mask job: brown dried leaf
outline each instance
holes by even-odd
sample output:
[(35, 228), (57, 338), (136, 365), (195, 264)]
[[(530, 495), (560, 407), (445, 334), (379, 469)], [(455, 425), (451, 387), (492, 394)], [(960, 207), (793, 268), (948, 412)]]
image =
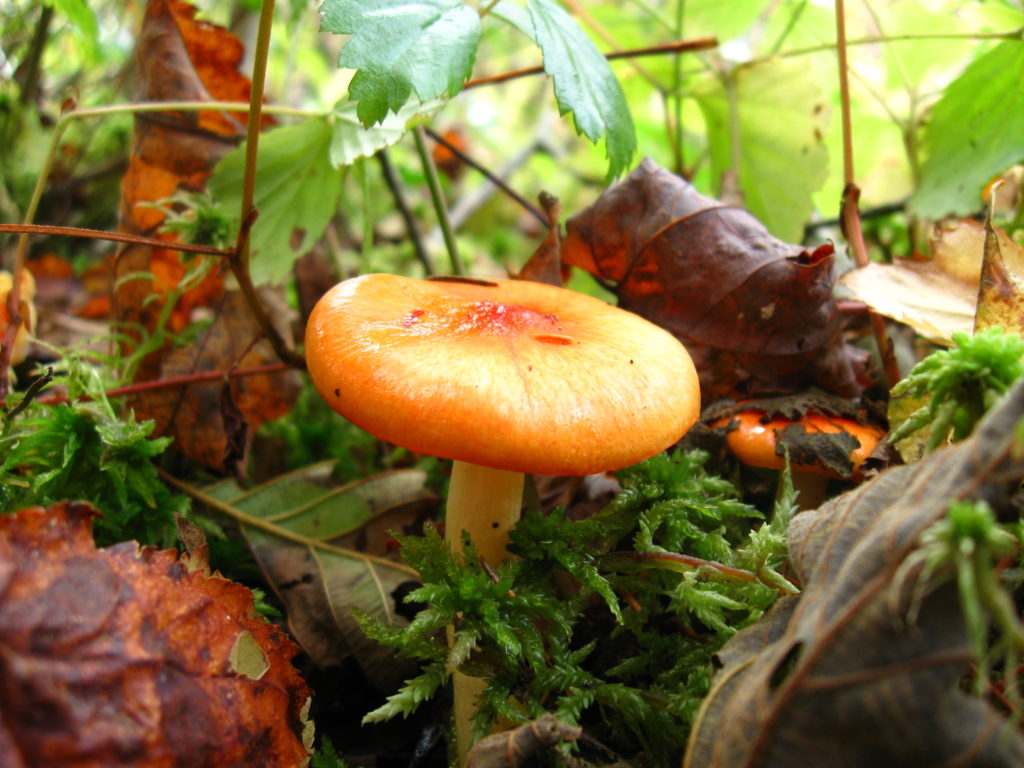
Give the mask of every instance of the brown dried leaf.
[(559, 222), (561, 217), (561, 205), (557, 198), (546, 192), (541, 192), (540, 201), (549, 222), (549, 230), (543, 241), (514, 279), (530, 280), (560, 287), (564, 285), (560, 252), (561, 246), (561, 235)]
[(850, 290), (854, 296), (881, 314), (909, 325), (922, 335), (936, 343), (949, 344), (955, 331), (970, 331), (973, 322), (985, 231), (981, 224), (970, 219), (935, 224), (930, 237), (931, 259), (901, 258), (890, 264), (872, 263), (863, 268), (850, 271), (840, 278), (840, 284)]
[[(230, 378), (230, 400), (249, 427), (242, 436), (237, 418), (230, 418), (232, 410), (224, 411), (223, 380), (201, 382), (178, 388), (147, 390), (136, 395), (132, 402), (140, 419), (153, 419), (156, 423), (156, 434), (174, 436), (174, 447), (191, 458), (217, 470), (231, 469), (224, 463), (227, 458), (238, 464), (240, 449), (247, 450), (251, 437), (263, 422), (286, 415), (301, 388), (301, 376), (295, 371), (280, 372)], [(260, 335), (260, 329), (241, 293), (232, 291), (226, 296), (220, 307), (214, 323), (195, 344), (174, 350), (165, 356), (160, 371), (163, 379), (203, 372), (231, 370), (235, 367), (254, 367), (279, 362), (271, 346), (265, 339), (251, 345)], [(229, 415), (230, 424), (225, 424), (225, 413)], [(275, 316), (284, 317), (283, 310)]]
[(245, 765), (292, 768), (307, 759), (311, 727), (305, 720), (310, 691), (289, 662), (297, 648), (279, 629), (255, 615), (251, 593), (239, 584), (188, 569), (173, 551), (158, 551), (128, 542), (97, 551), (91, 537), (91, 520), (99, 513), (84, 503), (62, 503), (47, 509), (34, 507), (0, 518), (0, 727), (0, 762), (5, 768), (58, 767), (100, 768), (185, 766), (211, 768)]
[(984, 250), (974, 328), (975, 332), (994, 326), (999, 326), (1006, 332), (1024, 333), (1024, 248), (1011, 240), (1002, 229), (992, 226), (991, 222), (986, 222)]
[[(584, 268), (602, 280), (614, 282), (620, 305), (670, 330), (688, 345), (699, 345), (730, 355), (755, 378), (773, 384), (782, 374), (790, 385), (801, 378), (848, 397), (858, 391), (841, 343), (838, 311), (832, 296), (832, 246), (826, 245), (812, 251), (776, 240), (751, 213), (698, 194), (693, 186), (647, 159), (623, 181), (605, 191), (593, 205), (569, 219), (562, 251), (563, 262)], [(704, 388), (729, 372), (717, 355), (695, 355)]]
[(722, 666), (696, 721), (684, 765), (692, 768), (761, 766), (826, 765), (836, 768), (866, 768), (882, 764), (908, 766), (968, 765), (997, 767), (1024, 764), (1024, 738), (985, 702), (959, 691), (958, 683), (972, 657), (954, 583), (946, 583), (929, 591), (920, 583), (922, 562), (914, 557), (922, 533), (945, 515), (952, 500), (983, 499), (997, 507), (1006, 503), (1024, 476), (1024, 452), (1015, 432), (1024, 414), (1024, 384), (1020, 384), (984, 420), (972, 438), (926, 457), (918, 464), (896, 468), (813, 511), (796, 515), (790, 527), (790, 558), (804, 589), (802, 596), (781, 598), (762, 620), (730, 641), (719, 654)]
[[(1024, 260), (1020, 246), (1012, 242), (1001, 229), (995, 228), (993, 244), (986, 247), (986, 226), (977, 221), (966, 219), (935, 224), (930, 240), (931, 259), (898, 259), (892, 264), (870, 264), (864, 268), (850, 271), (840, 278), (840, 284), (879, 313), (903, 323), (937, 344), (951, 345), (953, 332), (979, 330), (994, 324), (1017, 327), (1021, 322), (1012, 307), (1024, 269)], [(985, 285), (978, 289), (984, 262)], [(979, 307), (979, 289), (988, 305)], [(984, 257), (994, 247), (999, 255)]]
[[(121, 185), (120, 230), (155, 237), (166, 215), (150, 204), (171, 196), (179, 189), (199, 191), (215, 164), (245, 133), (245, 116), (212, 112), (144, 112), (136, 115), (132, 155)], [(141, 101), (179, 101), (248, 100), (251, 84), (237, 69), (243, 54), (241, 43), (226, 29), (194, 19), (196, 9), (182, 0), (149, 0), (138, 39), (136, 61)], [(119, 252), (113, 277), (120, 281), (116, 293), (115, 315), (130, 330), (134, 322), (151, 331), (155, 326), (163, 304), (152, 297), (166, 295), (184, 275), (185, 268), (176, 251), (130, 245)], [(212, 273), (179, 300), (171, 326), (178, 331), (188, 320), (193, 309), (217, 299), (224, 290), (220, 276)], [(155, 378), (160, 356), (155, 354), (140, 378)], [(121, 280), (128, 274), (149, 272), (153, 279)], [(175, 235), (161, 235), (170, 243), (177, 239)]]

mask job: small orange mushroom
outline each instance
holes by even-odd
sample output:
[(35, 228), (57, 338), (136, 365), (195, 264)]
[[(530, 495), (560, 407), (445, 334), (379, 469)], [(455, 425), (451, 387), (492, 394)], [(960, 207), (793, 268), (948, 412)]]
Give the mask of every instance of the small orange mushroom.
[[(742, 462), (751, 466), (780, 470), (785, 466), (785, 444), (789, 447), (794, 488), (799, 492), (800, 508), (814, 508), (823, 503), (828, 479), (858, 480), (861, 476), (860, 468), (886, 434), (882, 429), (847, 417), (831, 415), (822, 412), (808, 411), (798, 419), (793, 419), (757, 408), (752, 402), (749, 407), (741, 403), (733, 415), (715, 420), (710, 425), (712, 429), (726, 430), (726, 443), (730, 451)], [(813, 441), (801, 451), (801, 443), (809, 438)], [(790, 430), (798, 431), (789, 440), (785, 434)]]
[[(25, 268), (22, 272), (19, 296), (19, 312), (21, 316), (21, 324), (17, 331), (10, 360), (11, 365), (16, 365), (25, 360), (28, 354), (32, 333), (36, 323), (36, 310), (33, 302), (36, 286), (33, 274)], [(7, 304), (9, 295), (13, 287), (13, 280), (11, 274), (6, 271), (0, 271), (0, 344), (9, 324), (9, 317)]]
[(735, 426), (727, 431), (726, 440), (730, 451), (741, 461), (749, 465), (772, 469), (784, 469), (785, 461), (778, 435), (782, 431), (797, 425), (809, 434), (846, 434), (856, 439), (858, 446), (844, 456), (850, 471), (844, 472), (819, 462), (804, 462), (804, 455), (791, 457), (793, 470), (837, 478), (857, 479), (860, 467), (886, 434), (882, 429), (847, 418), (809, 412), (797, 421), (780, 416), (770, 416), (763, 410), (752, 409), (738, 412), (733, 416), (717, 420), (711, 426), (715, 429), (729, 428), (735, 421)]

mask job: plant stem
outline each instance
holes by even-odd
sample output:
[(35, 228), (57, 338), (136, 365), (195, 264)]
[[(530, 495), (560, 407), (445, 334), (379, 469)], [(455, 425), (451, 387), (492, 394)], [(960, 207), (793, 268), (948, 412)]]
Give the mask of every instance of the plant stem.
[(175, 242), (133, 234), (64, 226), (17, 224), (0, 224), (0, 233), (20, 233), (26, 235), (48, 235), (84, 238), (127, 243), (169, 250), (176, 250), (193, 253), (229, 257), (233, 254), (230, 249), (222, 249), (209, 246)]
[(459, 255), (455, 236), (452, 227), (436, 167), (430, 154), (427, 150), (424, 139), (424, 131), (423, 126), (417, 126), (412, 132), (416, 148), (427, 180), (433, 206), (435, 210), (452, 266), (452, 273), (458, 276), (465, 275), (465, 270)]
[[(208, 371), (135, 383), (107, 390), (105, 394), (107, 399), (147, 391), (174, 388), (223, 379), (227, 377), (232, 378), (274, 373), (289, 370), (290, 366), (284, 363), (271, 363), (266, 365), (243, 368), (236, 368), (229, 371)], [(70, 401), (66, 394), (60, 393), (36, 399), (40, 404), (57, 404)], [(80, 400), (89, 400), (87, 396)]]
[(20, 96), (21, 104), (28, 104), (35, 100), (41, 70), (40, 63), (49, 38), (49, 30), (54, 14), (54, 7), (48, 3), (43, 5), (30, 43), (29, 50), (24, 59), (21, 67), (24, 74)]
[(435, 271), (420, 234), (415, 217), (409, 207), (386, 149), (381, 149), (376, 155), (381, 168), (382, 176), (392, 195), (397, 209), (402, 218), (415, 254), (424, 269), (425, 275), (429, 276), (434, 275)]
[[(247, 127), (245, 166), (242, 187), (240, 219), (243, 223), (251, 218), (254, 207), (254, 194), (259, 137), (261, 125), (261, 113), (275, 0), (262, 0), (255, 49)], [(236, 260), (239, 268), (249, 270), (249, 238), (245, 237), (242, 251), (236, 253), (233, 262), (233, 272)]]
[(433, 140), (446, 148), (461, 161), (474, 169), (503, 191), (539, 221), (543, 226), (548, 226), (549, 222), (544, 213), (513, 189), (499, 176), (486, 168), (445, 138), (428, 127), (424, 126), (425, 133)]
[[(660, 55), (708, 49), (718, 47), (718, 40), (714, 37), (705, 37), (691, 40), (683, 40), (637, 49), (626, 50), (605, 54), (605, 59), (612, 60), (652, 55)], [(496, 75), (472, 79), (464, 83), (463, 90), (486, 85), (491, 85), (526, 76), (544, 73), (543, 65), (506, 72)]]
[(374, 230), (371, 203), (371, 193), (367, 158), (360, 158), (356, 163), (356, 170), (360, 181), (363, 213), (362, 245), (360, 252), (359, 274), (368, 274), (371, 270), (371, 258), (374, 242)]
[[(844, 0), (835, 0), (837, 32), (837, 48), (843, 136), (844, 186), (841, 211), (844, 233), (853, 252), (858, 268), (865, 268), (869, 261), (863, 237), (858, 209), (860, 191), (855, 182), (852, 130), (845, 23)], [(887, 387), (892, 388), (900, 380), (900, 373), (891, 342), (888, 336), (884, 318), (876, 312), (869, 310), (871, 324)]]

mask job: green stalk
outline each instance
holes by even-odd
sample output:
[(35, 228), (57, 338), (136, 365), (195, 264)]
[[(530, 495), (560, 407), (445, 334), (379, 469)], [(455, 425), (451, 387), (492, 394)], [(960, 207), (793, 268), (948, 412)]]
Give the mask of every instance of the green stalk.
[(465, 270), (459, 255), (455, 237), (448, 214), (447, 206), (440, 183), (436, 167), (431, 156), (426, 147), (423, 126), (417, 126), (412, 132), (417, 152), (420, 158), (427, 180), (433, 205), (435, 210), (452, 266), (452, 274), (457, 275), (465, 275)]
[[(243, 228), (250, 217), (254, 208), (254, 195), (257, 157), (263, 97), (275, 0), (263, 0), (261, 6), (254, 58), (252, 81), (247, 128), (246, 155), (242, 189), (242, 197), (240, 218)], [(249, 238), (245, 237), (240, 254), (236, 254), (240, 268), (248, 272), (250, 255)]]

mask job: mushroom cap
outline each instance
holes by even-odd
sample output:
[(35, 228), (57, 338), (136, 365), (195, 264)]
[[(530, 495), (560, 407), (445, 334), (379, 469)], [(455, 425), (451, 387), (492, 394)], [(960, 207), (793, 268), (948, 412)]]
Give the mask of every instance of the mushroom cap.
[(844, 475), (820, 464), (801, 463), (798, 457), (793, 457), (792, 468), (797, 471), (837, 478), (854, 479), (859, 477), (859, 468), (886, 434), (883, 430), (847, 418), (809, 412), (796, 421), (780, 416), (768, 416), (765, 411), (757, 409), (739, 411), (732, 416), (720, 419), (711, 424), (712, 429), (729, 428), (725, 439), (730, 450), (739, 460), (748, 465), (772, 469), (784, 469), (785, 459), (777, 451), (778, 433), (798, 423), (809, 434), (821, 433), (828, 434), (846, 433), (856, 439), (860, 445), (845, 457), (852, 466), (851, 473)]
[(589, 474), (623, 467), (652, 456), (676, 442), (699, 416), (699, 387), (695, 368), (685, 348), (672, 335), (640, 317), (574, 291), (526, 281), (424, 280), (372, 273), (340, 283), (323, 296), (311, 314), (306, 333), (306, 353), (310, 375), (321, 396), (346, 419), (382, 439), (418, 452), (507, 470), (543, 474)]

